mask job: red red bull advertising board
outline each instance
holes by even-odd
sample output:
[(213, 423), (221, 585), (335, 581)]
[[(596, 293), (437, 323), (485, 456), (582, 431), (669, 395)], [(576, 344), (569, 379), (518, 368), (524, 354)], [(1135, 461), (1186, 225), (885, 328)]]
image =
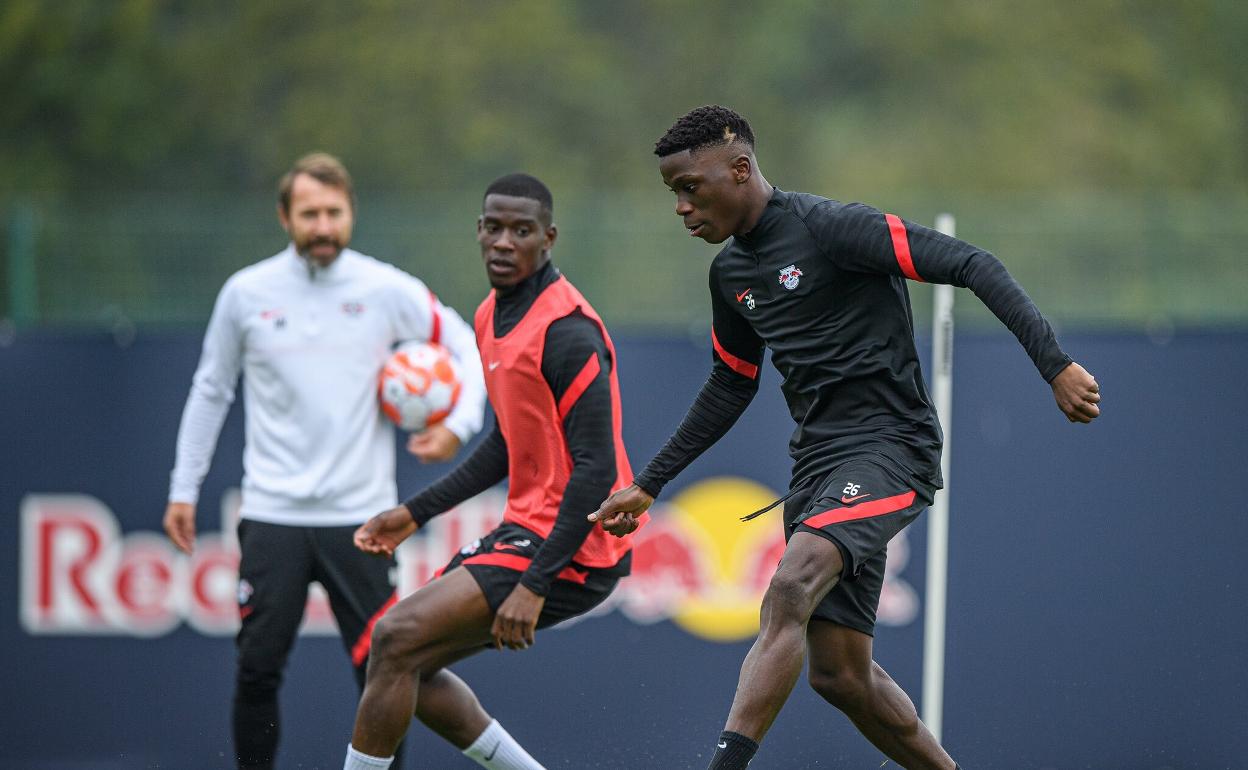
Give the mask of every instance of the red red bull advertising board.
[[(233, 635), (237, 630), (241, 586), (237, 583), (239, 493), (233, 488), (221, 497), (219, 529), (200, 532), (191, 555), (178, 552), (161, 532), (140, 530), (123, 534), (117, 516), (97, 498), (84, 493), (30, 494), (21, 502), (20, 597), (22, 625), (29, 633), (43, 635), (111, 635), (153, 637), (166, 634), (183, 623), (207, 636)], [(648, 624), (668, 619), (690, 634), (712, 642), (736, 642), (757, 635), (760, 600), (785, 549), (778, 508), (744, 524), (736, 515), (765, 505), (777, 498), (776, 491), (740, 477), (707, 478), (656, 504), (651, 522), (636, 535), (632, 574), (594, 614), (617, 611), (635, 623)], [(505, 493), (492, 489), (437, 518), (399, 549), (398, 591), (404, 596), (422, 586), (465, 545), (491, 531), (501, 520)], [(908, 540), (904, 530), (893, 542), (878, 622), (900, 626), (913, 622), (919, 610), (915, 592), (900, 575), (908, 559)], [(336, 634), (325, 593), (318, 585), (310, 593), (302, 633), (326, 635)]]

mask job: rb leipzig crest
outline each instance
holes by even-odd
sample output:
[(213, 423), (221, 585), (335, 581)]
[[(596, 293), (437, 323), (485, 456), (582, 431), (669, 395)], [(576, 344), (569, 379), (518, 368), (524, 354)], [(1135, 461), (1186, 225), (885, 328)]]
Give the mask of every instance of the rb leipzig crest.
[(803, 274), (801, 270), (795, 265), (790, 265), (780, 270), (779, 275), (779, 282), (783, 285), (786, 290), (792, 291), (798, 286), (800, 278)]

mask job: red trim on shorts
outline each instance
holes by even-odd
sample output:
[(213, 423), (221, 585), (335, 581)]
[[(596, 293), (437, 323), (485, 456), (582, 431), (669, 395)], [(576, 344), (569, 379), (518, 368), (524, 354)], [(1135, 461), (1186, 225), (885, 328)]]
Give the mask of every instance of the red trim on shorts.
[(441, 320), (437, 311), (437, 307), (439, 303), (436, 294), (429, 288), (429, 292), (431, 315), (431, 330), (429, 342), (440, 345), (441, 324)]
[(599, 362), (597, 353), (591, 353), (589, 358), (563, 395), (558, 404), (558, 415), (561, 420), (565, 418), (571, 409), (588, 388), (601, 371), (601, 366)]
[[(533, 559), (516, 554), (492, 552), (472, 556), (464, 560), (462, 564), (478, 564), (486, 566), (498, 566), (522, 572), (526, 571)], [(566, 580), (581, 585), (585, 585), (589, 572), (583, 572), (569, 566), (559, 572), (555, 579)]]
[(889, 228), (896, 259), (903, 273), (907, 278), (915, 281), (924, 282), (915, 269), (912, 259), (905, 226), (900, 218), (892, 214), (886, 214), (885, 217)]
[(725, 350), (717, 338), (714, 328), (712, 326), (712, 336), (713, 346), (716, 352), (723, 361), (731, 368), (739, 374), (753, 380), (758, 377), (758, 366), (733, 355)]
[(357, 667), (364, 663), (371, 648), (371, 634), (376, 623), (398, 600), (397, 592), (392, 594), (386, 602), (369, 620), (360, 636), (352, 647), (351, 656), (353, 664)]
[(815, 530), (828, 525), (878, 516), (894, 512), (910, 507), (916, 496), (916, 492), (912, 490), (903, 494), (850, 506), (833, 508), (813, 516), (799, 523)]

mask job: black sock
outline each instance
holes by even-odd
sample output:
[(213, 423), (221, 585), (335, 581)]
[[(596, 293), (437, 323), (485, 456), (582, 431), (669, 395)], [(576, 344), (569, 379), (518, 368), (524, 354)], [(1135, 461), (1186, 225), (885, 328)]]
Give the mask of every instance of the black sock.
[(717, 749), (708, 766), (707, 770), (745, 770), (757, 751), (760, 744), (743, 735), (729, 731), (723, 731), (717, 745)]

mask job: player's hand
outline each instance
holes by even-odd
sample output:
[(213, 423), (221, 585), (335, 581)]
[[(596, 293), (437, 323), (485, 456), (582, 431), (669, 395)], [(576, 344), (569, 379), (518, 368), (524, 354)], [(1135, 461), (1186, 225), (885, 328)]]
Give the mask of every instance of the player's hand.
[(588, 516), (589, 522), (600, 522), (605, 531), (618, 537), (622, 537), (636, 530), (640, 525), (640, 516), (654, 503), (654, 498), (635, 484), (611, 494), (597, 510)]
[(358, 528), (353, 535), (353, 540), (356, 547), (365, 552), (379, 555), (392, 556), (400, 543), (417, 530), (417, 526), (406, 506), (400, 505), (373, 517)]
[(536, 594), (521, 584), (517, 584), (513, 590), (497, 611), (491, 630), (495, 647), (499, 649), (505, 648), (523, 650), (534, 644), (536, 627), (545, 602), (545, 597)]
[(437, 424), (421, 432), (410, 434), (406, 449), (423, 463), (444, 462), (453, 458), (461, 447), (461, 442), (458, 436), (443, 424)]
[(190, 503), (176, 502), (169, 502), (163, 520), (163, 527), (169, 538), (177, 548), (185, 553), (190, 554), (193, 550), (195, 535), (195, 505)]
[(1071, 422), (1089, 423), (1100, 414), (1099, 403), (1101, 399), (1099, 386), (1094, 377), (1078, 364), (1072, 362), (1050, 382), (1058, 406)]

